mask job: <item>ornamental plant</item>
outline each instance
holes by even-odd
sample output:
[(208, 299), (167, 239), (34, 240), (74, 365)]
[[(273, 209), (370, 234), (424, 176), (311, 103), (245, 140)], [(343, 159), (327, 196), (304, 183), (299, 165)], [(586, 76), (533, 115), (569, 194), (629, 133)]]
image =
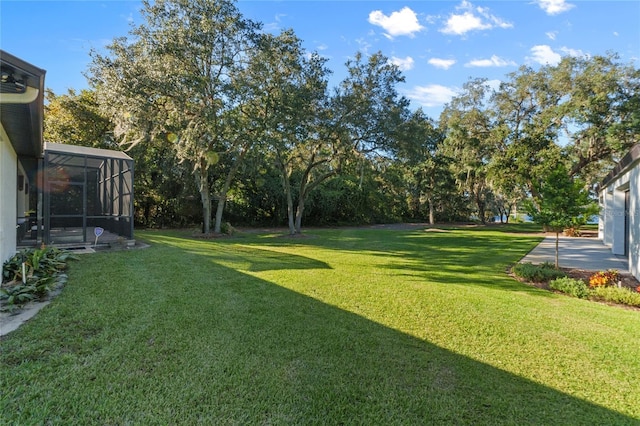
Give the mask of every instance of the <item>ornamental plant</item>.
[(62, 287), (66, 280), (66, 275), (62, 272), (66, 269), (68, 260), (77, 260), (77, 257), (66, 251), (55, 248), (43, 247), (39, 249), (26, 249), (16, 254), (11, 258), (4, 262), (2, 269), (2, 279), (0, 283), (0, 311), (6, 310), (11, 311), (33, 300), (43, 300), (51, 290)]
[(619, 272), (616, 270), (611, 269), (606, 271), (600, 271), (592, 275), (589, 279), (589, 286), (592, 288), (613, 286), (618, 280)]
[(594, 207), (584, 182), (571, 176), (571, 175), (562, 162), (559, 162), (538, 181), (534, 185), (536, 195), (524, 203), (525, 210), (531, 217), (534, 222), (543, 226), (547, 230), (555, 232), (556, 236), (555, 249), (555, 268), (559, 270), (559, 234), (565, 229), (576, 226), (584, 221), (591, 213)]
[(570, 295), (579, 298), (589, 298), (589, 290), (586, 284), (583, 280), (579, 279), (575, 279), (568, 277), (563, 277), (550, 281), (549, 286), (550, 288)]

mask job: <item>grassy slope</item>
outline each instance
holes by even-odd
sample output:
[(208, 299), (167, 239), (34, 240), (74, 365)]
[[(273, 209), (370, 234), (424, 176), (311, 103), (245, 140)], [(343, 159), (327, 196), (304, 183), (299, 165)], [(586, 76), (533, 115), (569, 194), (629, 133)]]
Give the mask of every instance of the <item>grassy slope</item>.
[(69, 283), (63, 294), (31, 322), (2, 341), (0, 414), (8, 423), (123, 424), (195, 424), (416, 424), (425, 422), (466, 424), (640, 424), (640, 313), (548, 293), (513, 281), (503, 271), (536, 244), (537, 239), (487, 230), (413, 231), (334, 230), (313, 232), (309, 238), (291, 239), (256, 235), (217, 241), (195, 241), (181, 238), (179, 233), (139, 233), (154, 245), (146, 250), (89, 255), (72, 266)]

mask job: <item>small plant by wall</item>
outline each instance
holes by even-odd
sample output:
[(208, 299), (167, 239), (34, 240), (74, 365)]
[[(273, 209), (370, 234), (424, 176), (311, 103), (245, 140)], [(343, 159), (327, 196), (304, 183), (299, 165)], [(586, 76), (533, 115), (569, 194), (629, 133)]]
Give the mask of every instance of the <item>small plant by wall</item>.
[(585, 282), (580, 279), (576, 279), (568, 277), (563, 277), (550, 281), (549, 286), (551, 289), (559, 291), (570, 295), (574, 297), (581, 298), (588, 298), (590, 294), (589, 289)]
[(537, 265), (535, 265), (529, 262), (515, 264), (512, 269), (513, 274), (522, 279), (531, 282), (541, 283), (542, 282), (548, 282), (554, 279), (566, 276), (564, 272), (558, 269), (557, 270), (553, 264), (547, 262)]
[(41, 300), (47, 296), (49, 292), (63, 286), (67, 277), (64, 271), (67, 267), (68, 261), (78, 259), (70, 252), (52, 247), (44, 247), (37, 249), (28, 249), (20, 251), (11, 258), (4, 262), (2, 270), (2, 282), (0, 286), (0, 295), (1, 309), (11, 311), (31, 301)]
[(600, 271), (592, 275), (589, 279), (589, 287), (593, 288), (600, 287), (607, 287), (612, 286), (618, 283), (619, 271), (610, 269), (606, 271)]
[(640, 292), (624, 287), (611, 286), (607, 287), (596, 287), (590, 290), (590, 295), (592, 299), (597, 300), (637, 307), (640, 307)]
[[(548, 282), (549, 289), (554, 290), (579, 298), (625, 305), (640, 308), (640, 285), (636, 289), (620, 286), (620, 275), (618, 270), (599, 271), (593, 274), (586, 280), (569, 277), (561, 271), (556, 270), (549, 264), (533, 265), (529, 263), (516, 264), (512, 269), (513, 274), (526, 281), (534, 283)], [(561, 275), (549, 278), (554, 274), (547, 271), (556, 271)]]

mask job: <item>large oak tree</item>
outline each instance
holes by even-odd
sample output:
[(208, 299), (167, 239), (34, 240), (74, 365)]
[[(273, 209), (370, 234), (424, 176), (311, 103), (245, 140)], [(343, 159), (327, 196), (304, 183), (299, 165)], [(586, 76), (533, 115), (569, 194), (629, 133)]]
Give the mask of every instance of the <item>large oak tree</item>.
[(98, 93), (100, 103), (116, 125), (116, 136), (121, 137), (121, 142), (133, 144), (158, 138), (166, 138), (172, 145), (179, 160), (188, 164), (192, 169), (201, 198), (203, 213), (203, 232), (209, 232), (210, 226), (212, 195), (218, 202), (214, 232), (220, 232), (222, 213), (229, 188), (241, 162), (252, 142), (250, 135), (242, 131), (242, 105), (247, 102), (243, 79), (254, 46), (259, 25), (242, 17), (233, 2), (225, 0), (159, 0), (152, 2), (144, 0), (141, 12), (145, 22), (131, 30), (131, 38), (117, 38), (108, 48), (110, 54), (102, 55), (94, 52), (90, 73), (92, 82)]

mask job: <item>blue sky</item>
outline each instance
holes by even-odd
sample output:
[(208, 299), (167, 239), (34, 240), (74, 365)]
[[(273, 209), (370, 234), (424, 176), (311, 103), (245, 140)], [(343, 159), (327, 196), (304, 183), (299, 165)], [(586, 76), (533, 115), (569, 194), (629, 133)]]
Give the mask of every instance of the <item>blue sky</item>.
[[(266, 31), (275, 32), (291, 27), (310, 51), (316, 51), (329, 59), (329, 66), (334, 72), (331, 83), (335, 84), (346, 75), (344, 63), (358, 51), (368, 54), (380, 51), (400, 66), (406, 79), (398, 91), (410, 99), (413, 107), (423, 107), (427, 114), (437, 119), (442, 108), (469, 78), (483, 77), (496, 82), (523, 64), (536, 68), (544, 64), (555, 64), (565, 55), (602, 55), (609, 51), (618, 53), (622, 62), (640, 67), (640, 0), (612, 1), (549, 0), (509, 1), (424, 0), (420, 1), (308, 1), (240, 0), (237, 5), (246, 18), (262, 22)], [(0, 48), (48, 71), (45, 85), (59, 95), (70, 88), (81, 89), (88, 87), (84, 74), (88, 66), (90, 48), (101, 50), (114, 38), (127, 35), (131, 23), (140, 22), (140, 1), (27, 1), (0, 0)]]

